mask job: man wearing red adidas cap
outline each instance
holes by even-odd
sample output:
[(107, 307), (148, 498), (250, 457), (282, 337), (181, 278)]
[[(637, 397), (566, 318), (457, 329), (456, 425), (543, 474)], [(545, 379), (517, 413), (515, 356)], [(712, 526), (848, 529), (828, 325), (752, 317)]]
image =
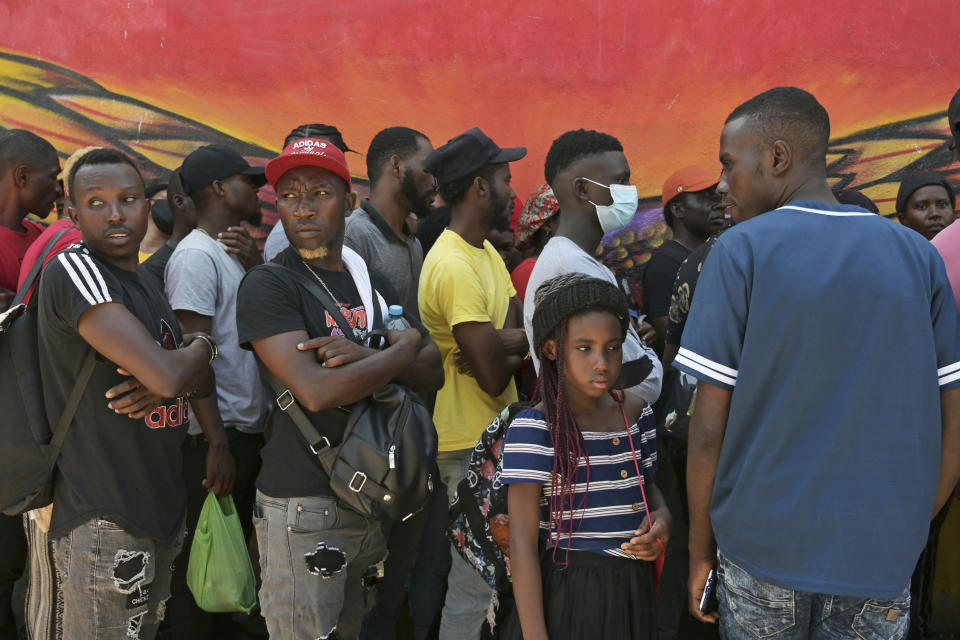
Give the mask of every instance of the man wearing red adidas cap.
[(665, 181), (662, 192), (663, 214), (666, 222), (673, 232), (673, 239), (663, 244), (653, 255), (648, 263), (643, 276), (643, 295), (644, 311), (658, 334), (652, 346), (658, 354), (662, 356), (666, 334), (671, 288), (681, 263), (712, 234), (722, 229), (724, 222), (723, 209), (715, 188), (718, 182), (718, 174), (697, 166), (689, 166), (675, 172)]
[[(253, 350), (258, 359), (293, 395), (315, 428), (335, 445), (341, 441), (349, 414), (337, 409), (363, 399), (386, 384), (396, 381), (418, 389), (438, 389), (442, 370), (438, 349), (421, 328), (387, 332), (389, 345), (381, 351), (359, 345), (370, 329), (376, 303), (386, 318), (389, 304), (400, 303), (390, 284), (369, 269), (360, 256), (343, 245), (345, 218), (352, 206), (350, 173), (342, 151), (326, 140), (308, 138), (291, 142), (266, 168), (266, 177), (276, 190), (278, 215), (291, 245), (272, 260), (286, 269), (265, 265), (251, 269), (239, 288), (237, 322), (240, 345)], [(382, 522), (341, 506), (330, 487), (330, 480), (286, 411), (274, 411), (268, 422), (254, 514), (262, 573), (261, 606), (271, 638), (327, 637), (352, 638), (358, 635), (364, 609), (375, 600), (362, 589), (381, 569), (386, 550)], [(352, 335), (345, 335), (320, 301), (306, 287), (307, 280), (318, 284), (335, 300)]]

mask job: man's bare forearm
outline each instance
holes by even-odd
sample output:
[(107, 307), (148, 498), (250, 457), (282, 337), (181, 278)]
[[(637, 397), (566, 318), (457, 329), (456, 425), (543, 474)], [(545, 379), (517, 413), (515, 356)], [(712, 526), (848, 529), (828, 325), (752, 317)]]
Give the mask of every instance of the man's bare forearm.
[(933, 516), (939, 513), (950, 497), (960, 479), (960, 388), (956, 388), (941, 394), (941, 418), (942, 422), (941, 447), (941, 462), (937, 496)]
[(731, 392), (701, 381), (698, 385), (696, 405), (690, 422), (688, 446), (687, 473), (687, 487), (690, 518), (689, 547), (691, 558), (704, 559), (715, 557), (716, 549), (709, 509), (714, 487), (716, 472), (729, 412)]

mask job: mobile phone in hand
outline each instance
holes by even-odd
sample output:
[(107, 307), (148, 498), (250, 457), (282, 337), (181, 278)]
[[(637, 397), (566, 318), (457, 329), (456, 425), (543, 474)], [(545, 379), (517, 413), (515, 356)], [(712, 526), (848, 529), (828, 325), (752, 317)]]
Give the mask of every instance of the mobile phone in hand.
[(716, 593), (716, 585), (717, 577), (716, 570), (712, 569), (709, 573), (707, 578), (699, 605), (699, 611), (706, 614), (716, 612), (719, 606)]

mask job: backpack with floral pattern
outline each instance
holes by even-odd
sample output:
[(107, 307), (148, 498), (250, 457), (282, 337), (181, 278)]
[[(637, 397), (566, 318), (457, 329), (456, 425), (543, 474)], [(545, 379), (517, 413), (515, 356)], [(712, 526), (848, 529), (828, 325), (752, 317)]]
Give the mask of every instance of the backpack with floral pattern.
[(502, 451), (507, 428), (518, 412), (529, 407), (527, 403), (513, 403), (504, 409), (483, 432), (471, 455), (466, 477), (458, 484), (456, 494), (450, 506), (451, 523), (447, 529), (447, 535), (462, 557), (478, 571), (492, 589), (499, 592), (510, 584), (510, 572), (508, 552), (509, 540), (506, 487), (500, 480), (502, 469)]

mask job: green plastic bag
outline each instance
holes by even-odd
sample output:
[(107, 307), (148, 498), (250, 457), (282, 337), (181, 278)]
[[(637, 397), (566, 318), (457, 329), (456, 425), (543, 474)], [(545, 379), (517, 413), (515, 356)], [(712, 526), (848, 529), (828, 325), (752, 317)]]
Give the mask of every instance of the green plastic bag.
[(231, 496), (219, 499), (211, 492), (207, 496), (199, 517), (190, 552), (186, 576), (186, 582), (199, 607), (208, 612), (223, 612), (242, 611), (248, 614), (256, 604), (256, 581), (240, 522)]

